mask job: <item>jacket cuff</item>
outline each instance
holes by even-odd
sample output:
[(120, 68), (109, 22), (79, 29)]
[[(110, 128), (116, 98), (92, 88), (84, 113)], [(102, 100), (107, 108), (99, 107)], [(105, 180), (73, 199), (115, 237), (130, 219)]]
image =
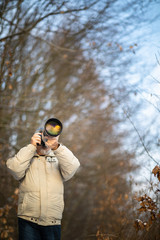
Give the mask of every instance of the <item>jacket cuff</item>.
[(36, 146), (35, 146), (32, 144), (28, 144), (28, 146), (27, 147), (29, 151), (34, 153), (35, 151), (36, 153)]

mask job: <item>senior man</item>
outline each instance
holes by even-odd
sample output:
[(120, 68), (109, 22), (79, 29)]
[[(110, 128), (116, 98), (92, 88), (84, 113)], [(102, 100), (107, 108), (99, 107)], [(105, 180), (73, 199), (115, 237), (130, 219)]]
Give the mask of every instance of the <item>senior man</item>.
[(42, 137), (43, 133), (38, 132), (33, 135), (31, 139), (31, 143), (24, 147), (13, 157), (7, 160), (6, 164), (9, 171), (13, 176), (16, 179), (20, 181), (19, 189), (18, 212), (18, 220), (19, 240), (60, 240), (61, 236), (61, 222), (64, 205), (64, 189), (63, 182), (69, 180), (75, 173), (80, 165), (79, 161), (67, 147), (59, 143), (59, 135), (55, 137), (49, 136), (45, 136), (45, 145), (42, 145)]

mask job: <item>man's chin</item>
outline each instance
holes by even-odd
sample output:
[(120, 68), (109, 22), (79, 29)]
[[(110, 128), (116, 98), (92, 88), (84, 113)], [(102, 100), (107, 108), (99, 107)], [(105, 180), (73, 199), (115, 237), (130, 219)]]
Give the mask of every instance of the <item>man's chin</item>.
[(41, 155), (46, 155), (50, 153), (51, 149), (45, 146), (38, 146), (37, 151), (38, 154)]

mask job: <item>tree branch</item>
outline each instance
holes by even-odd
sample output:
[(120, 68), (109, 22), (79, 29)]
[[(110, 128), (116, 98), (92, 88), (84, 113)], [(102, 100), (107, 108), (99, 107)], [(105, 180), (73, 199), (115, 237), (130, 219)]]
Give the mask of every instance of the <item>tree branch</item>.
[(144, 149), (150, 158), (158, 165), (160, 164), (152, 157), (147, 148), (145, 145), (145, 144), (138, 130), (135, 126), (133, 122), (129, 116), (129, 115), (126, 110), (123, 109), (123, 111), (126, 116), (132, 125), (138, 136), (142, 145), (144, 148)]
[[(16, 36), (23, 35), (21, 34), (27, 33), (32, 30), (35, 26), (43, 20), (49, 17), (50, 16), (62, 14), (66, 14), (74, 12), (78, 12), (87, 10), (88, 9), (96, 3), (98, 2), (96, 1), (94, 2), (88, 6), (83, 8), (75, 9), (68, 10), (64, 11), (53, 12), (49, 13), (44, 16), (40, 18), (36, 21), (28, 28), (26, 30), (24, 29), (16, 33), (11, 34), (7, 36), (0, 38), (0, 41), (4, 41), (8, 39), (8, 38), (12, 38)], [(10, 21), (4, 18), (1, 19), (4, 19), (6, 21), (10, 22)]]

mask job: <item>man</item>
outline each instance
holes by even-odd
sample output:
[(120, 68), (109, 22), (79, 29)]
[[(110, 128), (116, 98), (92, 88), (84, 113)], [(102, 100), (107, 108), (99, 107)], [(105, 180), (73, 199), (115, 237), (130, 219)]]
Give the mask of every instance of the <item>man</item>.
[(7, 160), (7, 168), (14, 178), (20, 181), (18, 207), (18, 218), (19, 240), (60, 240), (61, 230), (61, 222), (64, 205), (63, 195), (64, 191), (63, 181), (67, 181), (74, 175), (80, 165), (78, 160), (68, 148), (58, 142), (59, 136), (53, 137), (45, 136), (45, 146), (41, 145), (42, 133), (35, 133), (31, 139), (31, 143), (25, 147), (22, 148), (14, 157)]

